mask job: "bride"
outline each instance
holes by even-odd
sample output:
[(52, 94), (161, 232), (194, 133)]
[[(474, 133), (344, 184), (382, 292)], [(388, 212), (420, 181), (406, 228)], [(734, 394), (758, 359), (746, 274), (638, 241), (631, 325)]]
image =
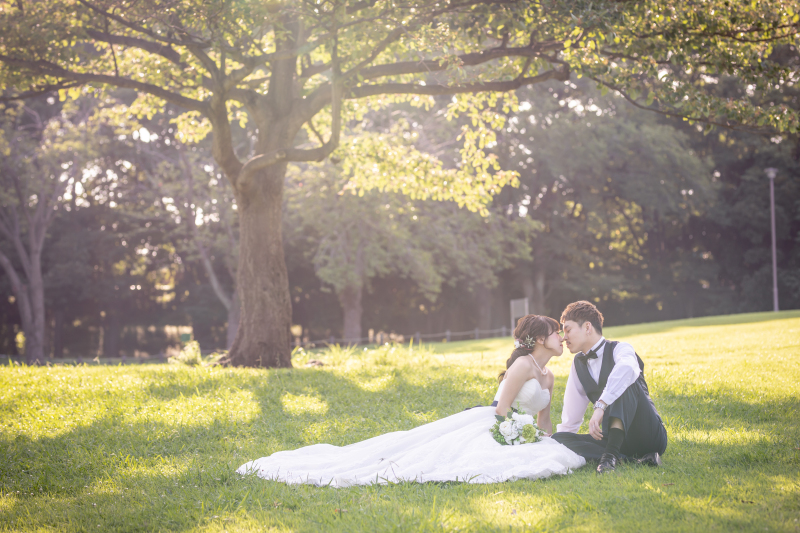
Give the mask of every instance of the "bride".
[(518, 408), (530, 414), (538, 413), (538, 426), (548, 434), (552, 433), (550, 414), (554, 377), (546, 367), (551, 358), (562, 354), (563, 349), (559, 322), (546, 316), (527, 315), (519, 320), (514, 333), (516, 346), (506, 364), (507, 370), (499, 375), (500, 383), (492, 406), (473, 408), (407, 431), (392, 432), (342, 447), (325, 444), (317, 444), (290, 451), (282, 451), (242, 465), (237, 471), (241, 475), (254, 474), (262, 478), (294, 484), (308, 484), (337, 487), (406, 481), (459, 481), (473, 483), (492, 483), (525, 478), (532, 479), (567, 473), (586, 464), (584, 459), (547, 436), (539, 442), (519, 445), (500, 445), (492, 436), (490, 429), (495, 421), (495, 414), (506, 415), (510, 407)]

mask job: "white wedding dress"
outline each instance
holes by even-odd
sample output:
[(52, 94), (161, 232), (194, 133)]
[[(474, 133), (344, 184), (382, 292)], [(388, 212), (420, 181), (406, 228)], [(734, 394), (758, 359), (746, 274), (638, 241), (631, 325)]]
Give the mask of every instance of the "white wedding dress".
[[(473, 483), (492, 483), (520, 479), (533, 479), (568, 473), (584, 465), (585, 459), (548, 437), (539, 442), (520, 445), (501, 445), (493, 439), (490, 430), (495, 421), (495, 407), (476, 407), (418, 427), (411, 430), (388, 433), (342, 447), (325, 444), (313, 445), (290, 451), (282, 451), (242, 465), (237, 471), (241, 475), (255, 474), (262, 478), (294, 484), (308, 484), (337, 487), (407, 481), (425, 482), (459, 481)], [(525, 382), (513, 405), (534, 416), (550, 402), (549, 390), (543, 390), (536, 379)], [(495, 400), (499, 398), (504, 382), (498, 388)]]

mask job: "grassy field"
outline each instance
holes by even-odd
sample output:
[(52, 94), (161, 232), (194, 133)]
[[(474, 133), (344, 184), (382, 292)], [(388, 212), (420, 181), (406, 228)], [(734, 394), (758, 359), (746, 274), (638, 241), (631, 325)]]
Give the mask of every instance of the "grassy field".
[[(631, 341), (646, 363), (646, 377), (671, 439), (661, 468), (623, 466), (613, 475), (597, 476), (589, 466), (565, 477), (489, 485), (448, 484), (405, 484), (337, 489), (295, 486), (239, 477), (233, 470), (246, 461), (280, 450), (321, 442), (343, 445), (393, 430), (408, 429), (490, 400), (512, 344), (506, 338), (409, 348), (405, 346), (356, 351), (338, 350), (313, 355), (328, 362), (323, 368), (303, 368), (309, 354), (297, 354), (295, 370), (269, 370), (177, 367), (173, 365), (24, 367), (13, 365), (0, 368), (0, 531), (548, 531), (800, 531), (800, 311), (729, 316), (606, 329), (607, 337)], [(558, 415), (571, 358), (568, 354), (550, 364), (557, 377), (553, 410)]]

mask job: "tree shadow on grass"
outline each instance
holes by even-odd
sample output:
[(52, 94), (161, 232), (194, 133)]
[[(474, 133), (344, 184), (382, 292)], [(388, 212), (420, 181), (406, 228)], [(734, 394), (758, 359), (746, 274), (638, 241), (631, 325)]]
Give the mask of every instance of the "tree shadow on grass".
[[(126, 530), (149, 529), (182, 529), (199, 525), (208, 514), (241, 503), (241, 480), (234, 470), (244, 462), (281, 450), (319, 442), (347, 444), (385, 432), (413, 428), (424, 422), (420, 414), (439, 417), (461, 410), (462, 406), (473, 402), (476, 394), (456, 386), (470, 376), (452, 372), (446, 377), (433, 377), (421, 383), (409, 380), (402, 372), (391, 372), (381, 387), (370, 390), (350, 377), (313, 369), (297, 369), (289, 371), (254, 371), (184, 372), (183, 379), (150, 371), (150, 382), (143, 385), (148, 397), (144, 404), (124, 408), (124, 395), (98, 390), (97, 401), (106, 404), (106, 414), (60, 434), (32, 439), (24, 435), (0, 439), (0, 488), (8, 501), (0, 509), (0, 523), (61, 528), (66, 523), (82, 524), (79, 528), (96, 528), (95, 516), (104, 529)], [(224, 401), (243, 391), (255, 406), (250, 416), (240, 416), (223, 405), (210, 418), (173, 422), (155, 407), (179, 407), (182, 403), (219, 398)], [(325, 411), (287, 411), (282, 400), (285, 395), (314, 398), (326, 406)], [(154, 412), (150, 417), (140, 415), (140, 410)]]
[(705, 390), (686, 394), (670, 390), (658, 390), (658, 405), (663, 407), (668, 416), (680, 417), (684, 421), (690, 420), (692, 427), (700, 429), (717, 429), (720, 423), (732, 422), (741, 425), (753, 427), (764, 424), (771, 429), (779, 431), (790, 428), (797, 428), (795, 417), (800, 410), (800, 397), (794, 396), (766, 399), (761, 399), (757, 402), (750, 402), (742, 399), (740, 392), (732, 388), (718, 388), (711, 390)]
[(800, 430), (795, 419), (800, 409), (800, 397), (792, 396), (746, 401), (736, 389), (728, 387), (715, 388), (685, 393), (669, 389), (659, 390), (658, 405), (670, 435), (671, 445), (680, 444), (687, 454), (701, 454), (710, 465), (755, 467), (761, 465), (770, 465), (797, 469), (800, 464), (800, 455), (797, 448), (800, 437)]
[[(0, 523), (14, 529), (58, 528), (127, 531), (226, 527), (224, 520), (305, 531), (318, 530), (445, 529), (449, 528), (530, 530), (529, 522), (507, 520), (497, 509), (495, 494), (536, 496), (549, 513), (533, 525), (545, 529), (594, 526), (609, 529), (620, 512), (636, 513), (640, 502), (651, 516), (700, 524), (716, 518), (733, 530), (753, 523), (733, 506), (727, 516), (697, 502), (711, 491), (727, 490), (723, 476), (744, 478), (747, 501), (761, 501), (750, 495), (763, 483), (797, 467), (797, 456), (784, 442), (776, 455), (775, 441), (763, 437), (716, 443), (690, 432), (670, 444), (663, 469), (623, 468), (613, 483), (586, 470), (562, 478), (484, 486), (463, 484), (408, 484), (340, 489), (294, 486), (235, 475), (235, 469), (245, 462), (281, 450), (319, 442), (347, 444), (387, 432), (415, 427), (427, 420), (458, 412), (464, 407), (491, 401), (491, 397), (463, 385), (476, 377), (468, 370), (450, 369), (446, 375), (433, 372), (425, 381), (401, 371), (376, 371), (355, 377), (316, 369), (249, 371), (224, 369), (217, 372), (187, 371), (171, 377), (154, 370), (145, 384), (149, 405), (178, 406), (183, 401), (217, 399), (224, 404), (208, 418), (176, 422), (163, 417), (136, 418), (133, 406), (128, 411), (110, 408), (126, 400), (122, 394), (98, 394), (98, 401), (107, 403), (109, 415), (51, 437), (0, 439), (0, 483), (6, 500), (0, 508)], [(750, 404), (736, 398), (734, 390), (720, 389), (687, 395), (667, 389), (658, 391), (657, 406), (676, 432), (755, 426), (783, 431), (798, 408), (796, 397)], [(223, 402), (246, 396), (255, 407), (244, 417)], [(771, 509), (798, 508), (790, 493), (771, 499)], [(310, 409), (286, 410), (286, 395), (309, 399)], [(557, 419), (566, 378), (556, 378), (553, 418)], [(665, 491), (663, 473), (671, 476), (672, 496)], [(727, 495), (724, 506), (743, 505)], [(723, 407), (728, 417), (714, 410)]]

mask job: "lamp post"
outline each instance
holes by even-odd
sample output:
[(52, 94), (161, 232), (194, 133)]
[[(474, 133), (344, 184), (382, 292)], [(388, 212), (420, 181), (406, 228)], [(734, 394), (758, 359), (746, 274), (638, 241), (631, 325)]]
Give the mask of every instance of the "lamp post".
[(770, 199), (771, 221), (772, 265), (773, 289), (773, 311), (779, 311), (777, 273), (776, 231), (775, 218), (775, 203), (774, 182), (777, 172), (776, 168), (771, 167), (765, 169), (765, 172), (770, 181)]

